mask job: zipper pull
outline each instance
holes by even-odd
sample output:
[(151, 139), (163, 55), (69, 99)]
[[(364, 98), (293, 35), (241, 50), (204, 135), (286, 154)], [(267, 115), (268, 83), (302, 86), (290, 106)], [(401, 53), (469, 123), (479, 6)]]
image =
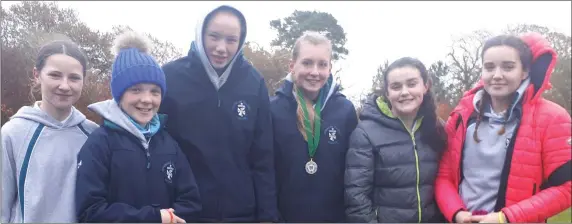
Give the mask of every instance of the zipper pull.
[(218, 107), (220, 107), (221, 106), (221, 102), (219, 97), (218, 102)]
[(147, 160), (147, 169), (150, 169), (151, 165), (150, 158), (150, 154), (147, 150), (146, 154)]

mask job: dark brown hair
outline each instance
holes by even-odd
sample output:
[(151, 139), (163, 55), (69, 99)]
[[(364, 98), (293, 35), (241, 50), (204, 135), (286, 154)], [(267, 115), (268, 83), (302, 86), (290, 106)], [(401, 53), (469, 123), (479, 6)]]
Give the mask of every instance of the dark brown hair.
[[(42, 46), (38, 52), (36, 59), (35, 68), (39, 74), (44, 67), (48, 58), (53, 55), (59, 54), (63, 54), (71, 57), (79, 61), (82, 66), (83, 77), (85, 77), (87, 66), (87, 57), (81, 49), (77, 44), (71, 41), (65, 40), (56, 40), (48, 43)], [(31, 88), (30, 93), (31, 100), (32, 102), (36, 101), (34, 94), (40, 91), (40, 84), (33, 79)]]
[[(512, 48), (518, 51), (520, 60), (522, 67), (523, 71), (529, 71), (532, 61), (533, 56), (531, 51), (528, 45), (524, 41), (519, 38), (515, 36), (509, 35), (500, 35), (491, 38), (486, 41), (483, 47), (481, 54), (481, 58), (484, 63), (484, 55), (486, 51), (492, 47), (503, 46), (507, 46)], [(482, 99), (477, 104), (479, 111), (476, 122), (475, 130), (473, 134), (473, 138), (476, 142), (480, 142), (477, 132), (484, 113), (485, 106), (490, 105), (491, 101), (490, 95), (485, 91), (484, 91)], [(504, 124), (497, 134), (501, 135), (505, 133), (505, 126)], [(503, 118), (507, 119), (510, 113), (506, 112)]]
[(405, 67), (410, 67), (418, 70), (419, 71), (424, 84), (428, 84), (429, 88), (423, 97), (423, 100), (420, 106), (418, 113), (424, 117), (420, 128), (422, 136), (422, 141), (431, 146), (432, 149), (439, 152), (445, 149), (446, 143), (446, 135), (443, 124), (437, 117), (436, 105), (430, 85), (431, 79), (429, 78), (429, 74), (423, 63), (417, 59), (409, 57), (404, 57), (392, 62), (383, 73), (383, 88), (382, 93), (387, 103), (391, 106), (389, 101), (387, 100), (388, 88), (388, 75), (393, 69)]

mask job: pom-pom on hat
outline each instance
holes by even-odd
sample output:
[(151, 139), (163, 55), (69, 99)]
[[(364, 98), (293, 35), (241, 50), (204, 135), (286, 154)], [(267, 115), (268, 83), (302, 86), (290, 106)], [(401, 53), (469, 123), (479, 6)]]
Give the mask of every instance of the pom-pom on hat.
[(112, 51), (117, 55), (112, 66), (111, 83), (110, 83), (112, 95), (115, 101), (119, 103), (122, 96), (125, 91), (132, 86), (141, 83), (150, 83), (158, 85), (161, 89), (162, 98), (166, 93), (166, 84), (164, 72), (156, 61), (149, 53), (151, 49), (150, 41), (145, 37), (133, 31), (127, 31), (118, 36), (115, 40)]

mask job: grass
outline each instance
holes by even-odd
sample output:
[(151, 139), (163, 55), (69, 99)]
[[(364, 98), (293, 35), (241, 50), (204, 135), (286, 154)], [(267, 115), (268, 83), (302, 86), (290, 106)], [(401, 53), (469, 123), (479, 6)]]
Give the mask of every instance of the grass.
[(571, 208), (568, 208), (568, 209), (564, 211), (559, 214), (548, 219), (548, 223), (572, 223), (572, 213)]

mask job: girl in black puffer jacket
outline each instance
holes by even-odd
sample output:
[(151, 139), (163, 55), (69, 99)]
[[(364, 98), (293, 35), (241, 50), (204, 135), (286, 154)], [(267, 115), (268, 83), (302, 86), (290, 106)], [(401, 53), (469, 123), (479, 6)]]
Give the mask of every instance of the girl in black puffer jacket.
[(360, 115), (360, 122), (350, 138), (350, 147), (346, 159), (345, 184), (346, 216), (348, 222), (392, 222), (397, 223), (410, 222), (440, 222), (444, 221), (434, 199), (434, 183), (442, 150), (445, 146), (446, 138), (442, 123), (436, 116), (436, 107), (430, 89), (430, 80), (426, 68), (419, 60), (411, 58), (401, 58), (390, 65), (383, 75), (383, 92), (368, 99)]

